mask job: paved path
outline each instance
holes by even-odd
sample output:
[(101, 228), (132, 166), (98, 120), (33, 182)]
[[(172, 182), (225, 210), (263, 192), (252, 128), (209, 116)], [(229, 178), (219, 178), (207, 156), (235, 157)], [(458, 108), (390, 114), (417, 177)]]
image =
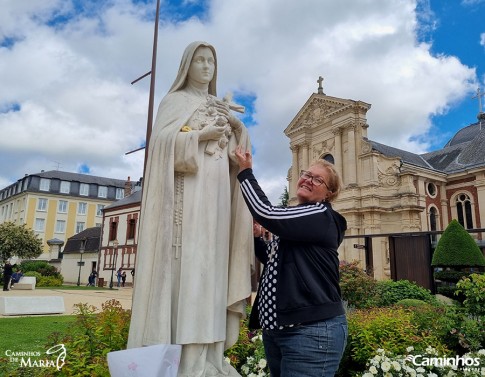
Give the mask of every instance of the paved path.
[[(0, 291), (0, 297), (17, 297), (60, 296), (64, 297), (65, 314), (74, 314), (74, 305), (78, 303), (85, 303), (96, 306), (101, 311), (101, 305), (111, 299), (115, 299), (119, 301), (124, 309), (131, 309), (133, 288), (129, 287), (124, 288), (90, 290), (54, 289), (38, 288), (34, 290), (15, 290), (15, 287), (9, 291)], [(5, 317), (0, 314), (0, 318)]]

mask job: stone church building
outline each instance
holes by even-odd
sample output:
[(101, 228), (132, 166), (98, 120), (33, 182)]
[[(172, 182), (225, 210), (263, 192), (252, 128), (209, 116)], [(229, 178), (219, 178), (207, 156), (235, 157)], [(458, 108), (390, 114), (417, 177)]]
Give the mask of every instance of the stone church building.
[[(318, 93), (313, 93), (285, 130), (285, 134), (290, 140), (290, 148), (292, 152), (292, 165), (288, 173), (290, 203), (295, 204), (296, 184), (301, 170), (306, 170), (313, 159), (322, 158), (335, 164), (343, 180), (344, 188), (333, 206), (349, 221), (346, 236), (358, 236), (410, 232), (433, 231), (444, 230), (452, 219), (456, 219), (467, 229), (485, 228), (485, 113), (480, 110), (477, 121), (458, 131), (442, 149), (423, 154), (416, 154), (385, 145), (367, 138), (368, 123), (365, 115), (372, 105), (361, 101), (332, 97), (324, 94), (320, 79)], [(391, 276), (389, 238), (381, 237), (374, 240), (372, 247), (372, 266), (375, 279), (385, 279)], [(345, 239), (339, 250), (341, 260), (351, 261), (360, 260), (362, 268), (366, 268), (366, 256), (358, 237)], [(471, 234), (483, 248), (481, 233)]]

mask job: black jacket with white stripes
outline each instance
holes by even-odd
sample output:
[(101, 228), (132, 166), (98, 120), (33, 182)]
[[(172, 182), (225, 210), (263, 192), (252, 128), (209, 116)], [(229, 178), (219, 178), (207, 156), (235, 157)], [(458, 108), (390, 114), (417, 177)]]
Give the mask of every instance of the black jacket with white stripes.
[[(278, 325), (286, 325), (319, 321), (331, 318), (345, 313), (342, 303), (339, 282), (339, 263), (337, 250), (342, 241), (346, 227), (346, 220), (327, 203), (307, 203), (292, 207), (283, 208), (272, 206), (249, 168), (239, 173), (238, 178), (243, 196), (255, 220), (269, 231), (279, 237), (279, 249), (278, 277), (276, 291), (276, 305)], [(260, 328), (257, 310), (258, 294), (250, 316), (249, 328)]]

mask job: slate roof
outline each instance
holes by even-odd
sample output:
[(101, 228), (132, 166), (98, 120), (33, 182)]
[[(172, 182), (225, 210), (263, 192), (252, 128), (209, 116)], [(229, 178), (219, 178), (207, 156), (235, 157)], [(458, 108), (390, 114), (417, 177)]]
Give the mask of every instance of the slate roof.
[(403, 162), (422, 167), (427, 168), (432, 168), (425, 159), (423, 159), (420, 155), (389, 146), (379, 143), (374, 141), (368, 140), (372, 144), (372, 149), (377, 151), (388, 157), (397, 157), (402, 158)]
[(133, 205), (140, 204), (142, 191), (138, 190), (133, 193), (132, 194), (110, 204), (104, 207), (104, 210), (110, 209), (114, 209), (119, 207)]
[(101, 232), (101, 227), (91, 227), (69, 238), (67, 241), (63, 251), (65, 253), (79, 253), (81, 246), (82, 239), (86, 239), (86, 242), (84, 250), (87, 253), (92, 253), (99, 252)]
[(125, 183), (125, 180), (95, 176), (90, 175), (86, 174), (67, 172), (55, 170), (51, 170), (53, 171), (42, 172), (34, 174), (29, 174), (32, 176), (37, 176), (42, 178), (57, 179), (67, 181), (76, 181), (89, 184), (95, 184), (103, 186), (110, 186), (123, 187)]
[(449, 174), (473, 167), (485, 166), (485, 121), (482, 120), (482, 124), (479, 122), (472, 124), (459, 130), (448, 142), (442, 149), (422, 154), (416, 154), (369, 140), (374, 150), (388, 157), (399, 157), (406, 163), (425, 168)]
[(461, 129), (452, 137), (444, 147), (445, 148), (449, 146), (452, 146), (464, 143), (473, 140), (476, 135), (477, 131), (480, 127), (480, 124), (477, 122)]
[(485, 166), (485, 122), (482, 122), (482, 126), (477, 122), (458, 131), (442, 149), (421, 155), (436, 169), (446, 173), (451, 173), (466, 169), (473, 167)]

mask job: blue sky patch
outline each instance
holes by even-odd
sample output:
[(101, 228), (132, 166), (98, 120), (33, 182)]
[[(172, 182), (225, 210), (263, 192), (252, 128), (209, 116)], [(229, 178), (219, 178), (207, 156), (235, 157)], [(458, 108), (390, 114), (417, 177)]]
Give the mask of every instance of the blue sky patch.
[(90, 167), (86, 164), (85, 163), (81, 164), (78, 168), (78, 173), (85, 174), (89, 174), (90, 172)]
[(0, 48), (5, 48), (12, 49), (12, 48), (19, 39), (19, 38), (7, 36), (6, 36), (2, 38), (0, 41)]
[[(107, 8), (112, 7), (112, 2), (108, 0), (71, 0), (72, 8), (64, 12), (58, 11), (52, 14), (49, 19), (45, 21), (47, 25), (56, 29), (62, 29), (67, 24), (73, 20), (84, 18), (99, 19), (101, 24), (101, 19), (100, 14)], [(102, 24), (100, 28), (102, 31)]]
[(12, 103), (8, 103), (0, 104), (0, 113), (17, 112), (21, 110), (21, 107), (20, 103), (14, 102)]
[(248, 127), (254, 126), (257, 124), (253, 118), (254, 108), (254, 104), (257, 98), (254, 93), (235, 93), (233, 99), (234, 102), (241, 105), (245, 107), (245, 113), (238, 116), (244, 124)]
[(198, 1), (192, 1), (186, 0), (181, 2), (178, 0), (168, 0), (166, 1), (162, 1), (161, 5), (160, 14), (160, 19), (165, 20), (176, 23), (183, 22), (192, 18), (197, 18), (202, 20), (206, 19), (208, 14), (209, 8), (208, 4), (206, 0)]

